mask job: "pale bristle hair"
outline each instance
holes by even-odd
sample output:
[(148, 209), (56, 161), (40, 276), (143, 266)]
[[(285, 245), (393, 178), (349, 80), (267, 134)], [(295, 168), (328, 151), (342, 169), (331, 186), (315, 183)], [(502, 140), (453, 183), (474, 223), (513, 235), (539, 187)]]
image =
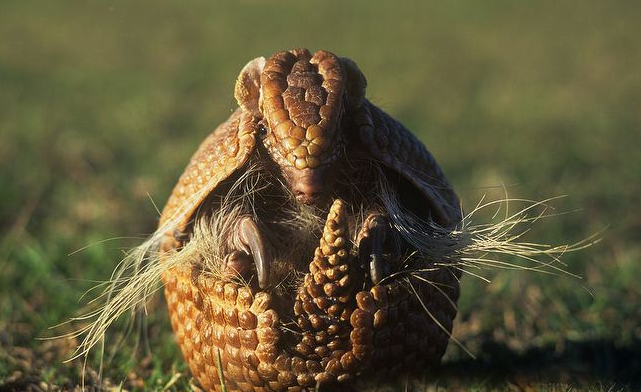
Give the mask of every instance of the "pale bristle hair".
[[(461, 222), (454, 228), (445, 228), (432, 221), (425, 221), (406, 209), (400, 202), (395, 188), (390, 185), (381, 174), (378, 178), (378, 193), (381, 203), (389, 214), (393, 226), (408, 243), (416, 250), (417, 258), (427, 261), (428, 267), (451, 266), (464, 272), (487, 281), (489, 280), (476, 272), (489, 269), (513, 269), (565, 275), (577, 277), (566, 270), (561, 258), (564, 254), (586, 248), (599, 240), (596, 234), (573, 244), (555, 245), (522, 241), (523, 237), (537, 221), (562, 214), (549, 213), (553, 209), (550, 203), (561, 197), (555, 197), (540, 201), (505, 197), (497, 200), (485, 201), (485, 195), (473, 210), (463, 216)], [(486, 209), (493, 209), (492, 221), (484, 223), (474, 223), (474, 218)], [(397, 273), (411, 273), (420, 271), (410, 270)], [(423, 187), (433, 186), (424, 181)], [(510, 211), (515, 205), (517, 210)]]
[[(69, 361), (82, 357), (86, 358), (94, 347), (101, 344), (106, 332), (113, 323), (124, 314), (130, 313), (133, 319), (136, 314), (146, 313), (145, 306), (152, 295), (160, 288), (162, 274), (176, 266), (200, 260), (203, 271), (216, 278), (222, 277), (225, 257), (230, 249), (229, 239), (240, 216), (249, 215), (257, 219), (253, 196), (275, 184), (286, 191), (287, 187), (276, 178), (268, 175), (259, 162), (252, 162), (224, 196), (217, 211), (200, 215), (195, 221), (191, 238), (181, 250), (159, 254), (160, 244), (167, 233), (174, 233), (187, 211), (192, 211), (197, 201), (204, 198), (199, 194), (192, 195), (178, 211), (143, 243), (126, 254), (114, 270), (109, 280), (98, 285), (89, 291), (101, 290), (99, 294), (88, 303), (93, 309), (69, 321), (89, 323), (73, 332), (57, 337), (81, 338), (80, 343)], [(284, 251), (274, 255), (274, 266), (288, 276), (292, 269), (282, 266), (286, 261), (312, 249), (317, 242), (310, 233), (321, 233), (323, 220), (305, 206), (297, 208), (294, 202), (291, 208), (283, 210), (277, 223), (283, 227), (288, 234), (287, 245), (280, 248)], [(272, 234), (267, 236), (268, 240), (285, 242)], [(283, 276), (283, 291), (288, 280)], [(293, 275), (292, 280), (299, 278)]]
[[(473, 210), (466, 214), (455, 228), (445, 228), (432, 221), (425, 221), (406, 209), (399, 201), (397, 190), (389, 184), (384, 175), (377, 175), (377, 194), (380, 202), (389, 215), (392, 225), (404, 240), (415, 250), (412, 255), (405, 255), (404, 263), (396, 271), (382, 280), (383, 284), (391, 279), (403, 280), (407, 289), (417, 297), (427, 316), (450, 337), (452, 341), (471, 357), (476, 357), (444, 327), (423, 302), (417, 291), (415, 284), (426, 283), (442, 293), (453, 308), (457, 310), (457, 304), (441, 287), (441, 282), (433, 282), (426, 278), (426, 273), (443, 268), (454, 269), (489, 283), (489, 278), (483, 275), (489, 270), (506, 269), (570, 276), (576, 278), (580, 277), (567, 271), (561, 257), (566, 253), (581, 250), (599, 241), (598, 234), (572, 244), (562, 245), (553, 245), (521, 241), (522, 237), (530, 230), (533, 224), (542, 219), (560, 215), (547, 213), (552, 207), (548, 204), (558, 198), (552, 198), (541, 201), (505, 198), (486, 202), (482, 198)], [(478, 224), (473, 223), (473, 218), (486, 209), (494, 209), (494, 213), (490, 222)], [(516, 211), (510, 213), (510, 205), (518, 205)], [(422, 187), (434, 187), (429, 182), (424, 181)], [(420, 263), (411, 262), (420, 259)], [(498, 218), (502, 211), (502, 217)]]
[[(191, 233), (192, 237), (180, 251), (159, 254), (159, 246), (166, 233), (173, 233), (187, 212), (193, 210), (198, 200), (202, 200), (204, 195), (195, 194), (146, 241), (128, 253), (118, 265), (110, 279), (97, 287), (103, 291), (89, 303), (95, 309), (71, 320), (89, 324), (64, 337), (81, 338), (81, 342), (70, 360), (82, 357), (86, 359), (93, 347), (102, 343), (107, 330), (119, 317), (129, 312), (133, 315), (144, 312), (147, 301), (161, 286), (161, 275), (171, 268), (198, 260), (202, 263), (203, 272), (219, 278), (223, 275), (224, 259), (230, 249), (229, 240), (239, 216), (248, 215), (258, 219), (253, 195), (267, 190), (283, 192), (291, 201), (294, 197), (279, 177), (269, 174), (259, 162), (250, 163), (241, 176), (234, 182), (215, 212), (206, 211), (196, 219)], [(378, 201), (389, 214), (393, 226), (416, 251), (414, 255), (427, 262), (420, 264), (426, 268), (453, 267), (471, 275), (486, 279), (477, 271), (489, 268), (509, 268), (545, 272), (565, 272), (559, 258), (562, 254), (589, 246), (591, 239), (570, 245), (554, 246), (520, 241), (523, 225), (530, 225), (547, 216), (542, 212), (532, 217), (528, 214), (536, 208), (545, 207), (549, 200), (538, 202), (505, 199), (481, 203), (464, 217), (460, 225), (452, 230), (420, 219), (402, 206), (394, 188), (386, 181), (381, 169), (376, 163), (368, 162), (376, 176)], [(286, 293), (300, 283), (300, 277), (291, 274), (298, 269), (289, 267), (293, 259), (302, 269), (311, 261), (325, 218), (312, 208), (291, 202), (273, 222), (283, 228), (282, 233), (266, 233), (267, 242), (288, 244), (277, 249), (273, 257), (272, 276), (280, 280), (281, 293)], [(472, 219), (480, 210), (519, 201), (524, 207), (496, 222), (484, 224), (472, 224)], [(364, 206), (351, 206), (356, 229), (352, 232), (354, 244), (367, 212)], [(389, 277), (422, 279), (421, 269), (401, 269)], [(246, 284), (241, 277), (237, 277), (239, 282)]]

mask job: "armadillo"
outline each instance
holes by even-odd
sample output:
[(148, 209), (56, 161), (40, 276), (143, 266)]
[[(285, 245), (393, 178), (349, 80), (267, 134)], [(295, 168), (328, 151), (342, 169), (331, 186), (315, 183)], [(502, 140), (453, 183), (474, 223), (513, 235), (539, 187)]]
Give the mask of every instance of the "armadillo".
[[(191, 371), (206, 390), (251, 391), (305, 391), (336, 383), (345, 383), (369, 372), (396, 374), (413, 369), (426, 369), (438, 363), (445, 351), (456, 314), (460, 272), (453, 265), (428, 258), (420, 238), (458, 228), (462, 215), (457, 196), (429, 151), (409, 130), (365, 98), (366, 79), (354, 62), (322, 50), (312, 54), (306, 49), (294, 49), (251, 60), (241, 71), (234, 89), (239, 108), (205, 139), (191, 159), (162, 212), (160, 227), (165, 233), (161, 246), (161, 257), (179, 253), (192, 239), (201, 221), (227, 218), (225, 240), (218, 251), (224, 255), (214, 274), (197, 258), (165, 271), (163, 278), (171, 322), (179, 345)], [(233, 215), (222, 204), (232, 193), (243, 200)], [(307, 216), (305, 226), (286, 216)], [(264, 185), (247, 187), (250, 177)]]

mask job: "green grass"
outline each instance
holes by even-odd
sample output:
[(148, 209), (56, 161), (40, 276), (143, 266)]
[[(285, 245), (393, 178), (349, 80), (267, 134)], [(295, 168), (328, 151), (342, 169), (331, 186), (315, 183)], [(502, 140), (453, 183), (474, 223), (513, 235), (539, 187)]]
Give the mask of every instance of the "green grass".
[[(369, 79), (368, 96), (417, 133), (435, 155), (470, 210), (485, 191), (499, 197), (505, 183), (511, 196), (538, 199), (559, 195), (569, 196), (555, 203), (559, 211), (578, 211), (542, 222), (527, 239), (558, 244), (579, 240), (606, 227), (602, 242), (582, 252), (566, 255), (567, 269), (583, 279), (507, 271), (483, 271), (492, 281), (489, 285), (471, 277), (464, 279), (455, 335), (478, 357), (474, 361), (451, 344), (442, 369), (424, 379), (417, 390), (466, 390), (614, 391), (641, 386), (641, 262), (641, 219), (638, 212), (641, 159), (641, 6), (634, 2), (565, 1), (515, 2), (501, 1), (423, 2), (406, 6), (371, 1), (271, 2), (252, 0), (224, 3), (163, 0), (154, 2), (2, 1), (0, 14), (0, 384), (27, 379), (58, 385), (78, 384), (78, 365), (60, 363), (69, 353), (69, 343), (40, 341), (34, 338), (54, 334), (48, 328), (75, 314), (84, 302), (77, 299), (98, 280), (106, 280), (124, 250), (154, 230), (158, 217), (150, 198), (161, 207), (192, 152), (207, 133), (228, 116), (235, 103), (231, 92), (237, 73), (250, 58), (293, 47), (324, 48), (354, 59)], [(104, 371), (114, 385), (139, 390), (189, 390), (191, 379), (173, 342), (163, 303), (152, 304), (146, 329), (152, 355), (126, 345)], [(407, 384), (398, 380), (388, 390), (400, 390)], [(173, 385), (167, 385), (177, 373), (181, 375)], [(91, 243), (83, 252), (69, 254)]]

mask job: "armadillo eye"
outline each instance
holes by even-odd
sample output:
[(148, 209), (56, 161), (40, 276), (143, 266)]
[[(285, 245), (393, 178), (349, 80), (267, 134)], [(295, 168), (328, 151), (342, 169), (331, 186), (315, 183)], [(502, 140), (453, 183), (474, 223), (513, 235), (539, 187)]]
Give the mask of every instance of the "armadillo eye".
[(259, 123), (258, 128), (258, 133), (259, 137), (264, 138), (267, 134), (267, 129), (265, 125), (263, 123)]

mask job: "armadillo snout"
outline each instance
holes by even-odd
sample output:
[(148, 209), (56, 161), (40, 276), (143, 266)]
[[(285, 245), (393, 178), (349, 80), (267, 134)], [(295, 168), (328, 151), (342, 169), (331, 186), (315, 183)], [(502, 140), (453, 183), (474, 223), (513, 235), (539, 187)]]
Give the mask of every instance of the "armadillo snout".
[(292, 190), (298, 202), (308, 205), (318, 205), (321, 201), (325, 199), (327, 187), (326, 181), (327, 179), (323, 171), (309, 169), (305, 169), (300, 173), (293, 173), (291, 182)]
[(307, 189), (306, 190), (296, 189), (295, 188), (294, 193), (297, 201), (303, 204), (309, 205), (313, 205), (318, 204), (319, 201), (324, 198), (324, 191), (315, 191)]

